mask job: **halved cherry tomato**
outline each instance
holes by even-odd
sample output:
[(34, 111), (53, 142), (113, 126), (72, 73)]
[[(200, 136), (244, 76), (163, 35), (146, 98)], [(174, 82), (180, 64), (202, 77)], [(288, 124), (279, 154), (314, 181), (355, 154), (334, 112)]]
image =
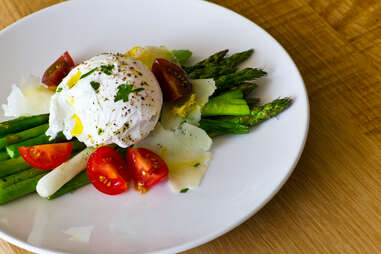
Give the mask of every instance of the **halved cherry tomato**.
[(127, 151), (126, 158), (128, 163), (128, 167), (135, 182), (135, 186), (137, 190), (143, 193), (147, 191), (151, 187), (160, 182), (168, 176), (168, 168), (166, 164), (160, 156), (153, 152), (147, 149), (141, 148), (128, 148)]
[(192, 91), (192, 85), (189, 78), (183, 69), (179, 66), (165, 59), (157, 58), (154, 62), (152, 66), (152, 71), (157, 79), (159, 83), (163, 93), (164, 100), (169, 101), (175, 101), (179, 99), (189, 95)]
[(75, 65), (73, 60), (69, 53), (67, 51), (61, 56), (51, 65), (48, 68), (44, 73), (42, 79), (42, 83), (46, 84), (50, 90), (55, 90), (62, 80), (70, 71)]
[(72, 149), (72, 143), (60, 143), (39, 145), (28, 147), (18, 147), (18, 150), (23, 159), (30, 165), (35, 168), (46, 170), (51, 170), (57, 167), (66, 161), (69, 157), (71, 153)]
[(94, 186), (95, 188), (104, 193), (110, 195), (115, 195), (124, 192), (128, 189), (128, 181), (129, 179), (127, 165), (126, 161), (123, 158), (116, 150), (110, 147), (106, 146), (102, 146), (92, 153), (88, 161), (87, 166), (87, 173), (90, 181)]

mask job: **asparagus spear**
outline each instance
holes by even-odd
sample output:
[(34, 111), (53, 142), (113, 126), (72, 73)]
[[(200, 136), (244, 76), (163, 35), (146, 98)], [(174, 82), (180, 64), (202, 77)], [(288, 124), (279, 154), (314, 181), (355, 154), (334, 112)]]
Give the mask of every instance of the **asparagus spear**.
[(221, 76), (216, 79), (215, 80), (215, 84), (217, 88), (217, 92), (220, 92), (226, 90), (242, 83), (242, 82), (249, 81), (262, 77), (267, 74), (266, 72), (260, 69), (248, 68), (244, 69), (234, 73)]
[(236, 67), (240, 64), (246, 60), (254, 53), (254, 49), (249, 49), (249, 50), (237, 53), (234, 54), (229, 57), (226, 58), (219, 62), (220, 65), (230, 66), (232, 67)]
[(49, 118), (49, 114), (42, 114), (40, 115), (32, 116), (20, 117), (15, 119), (0, 123), (0, 136), (2, 136), (31, 128), (48, 122)]
[(10, 158), (7, 152), (5, 151), (0, 151), (0, 161), (8, 160)]
[(248, 126), (231, 122), (225, 122), (220, 120), (206, 119), (201, 119), (200, 122), (200, 128), (204, 129), (208, 134), (209, 135), (213, 137), (216, 136), (224, 134), (245, 134), (249, 133), (249, 129)]
[(3, 189), (9, 186), (14, 184), (42, 174), (45, 174), (49, 171), (46, 171), (34, 168), (30, 168), (30, 169), (25, 170), (18, 173), (7, 176), (0, 179), (0, 189)]
[(0, 138), (0, 149), (6, 146), (32, 138), (43, 134), (45, 133), (49, 126), (49, 124), (44, 124), (39, 126), (29, 129), (13, 134), (10, 134), (4, 137)]
[(241, 84), (232, 88), (231, 90), (241, 90), (243, 92), (243, 96), (245, 97), (249, 96), (250, 93), (255, 90), (258, 86), (258, 85), (254, 83), (245, 82)]
[(214, 63), (210, 63), (205, 65), (201, 67), (188, 72), (189, 77), (193, 79), (211, 78), (215, 78), (219, 76), (234, 73), (237, 69), (238, 65), (250, 57), (255, 50), (251, 49), (246, 51), (245, 51), (231, 55), (231, 56)]
[(241, 124), (250, 126), (254, 126), (259, 124), (264, 121), (277, 115), (290, 106), (292, 101), (290, 98), (286, 97), (287, 98), (277, 99), (269, 103), (262, 106), (257, 106), (252, 109), (249, 116), (227, 117), (220, 119), (224, 121), (232, 123)]
[(35, 176), (26, 180), (16, 183), (5, 188), (1, 188), (0, 191), (0, 204), (3, 204), (16, 199), (24, 196), (30, 193), (31, 193), (35, 192), (37, 183), (44, 175), (45, 174), (41, 174), (36, 176)]
[(67, 140), (63, 134), (64, 133), (59, 133), (55, 139), (51, 141), (50, 142), (50, 137), (44, 134), (24, 141), (7, 146), (6, 147), (7, 152), (10, 157), (13, 158), (20, 156), (19, 152), (18, 151), (18, 147), (23, 146), (31, 146), (43, 144), (53, 143)]
[(232, 99), (228, 101), (216, 100), (209, 100), (209, 102), (203, 107), (202, 112), (202, 116), (220, 116), (224, 115), (237, 116), (247, 115), (250, 114), (250, 110), (245, 100), (243, 99)]
[(81, 187), (90, 183), (90, 181), (88, 178), (86, 170), (84, 170), (76, 176), (71, 180), (61, 187), (58, 191), (51, 195), (46, 198), (50, 200), (61, 196), (69, 192), (72, 192)]
[(198, 79), (215, 78), (219, 76), (234, 73), (237, 69), (238, 68), (227, 65), (214, 65), (208, 66), (208, 65), (203, 68), (197, 69), (189, 73), (188, 76), (192, 79)]
[(0, 177), (2, 177), (17, 173), (26, 169), (30, 168), (30, 165), (24, 161), (22, 157), (18, 157), (20, 158), (5, 160), (7, 161), (0, 161)]
[(172, 52), (176, 59), (179, 63), (182, 66), (187, 63), (187, 62), (192, 55), (192, 52), (189, 50), (172, 50)]
[(194, 65), (189, 67), (185, 67), (184, 70), (188, 73), (190, 73), (195, 70), (206, 66), (209, 64), (215, 64), (219, 62), (224, 58), (228, 51), (228, 49), (224, 50), (223, 50), (212, 55), (198, 63)]

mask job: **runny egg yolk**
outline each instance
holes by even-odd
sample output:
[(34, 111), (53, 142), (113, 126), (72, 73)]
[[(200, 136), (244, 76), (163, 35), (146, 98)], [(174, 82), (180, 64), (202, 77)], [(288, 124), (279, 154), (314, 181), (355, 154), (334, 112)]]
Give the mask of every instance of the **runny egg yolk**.
[(75, 124), (72, 130), (71, 129), (71, 133), (73, 136), (77, 136), (80, 135), (83, 131), (83, 125), (79, 117), (75, 114), (74, 113), (73, 117), (75, 120)]
[(67, 83), (67, 85), (70, 89), (71, 88), (75, 85), (77, 84), (77, 83), (80, 79), (81, 75), (81, 71), (78, 71), (76, 74), (71, 77)]

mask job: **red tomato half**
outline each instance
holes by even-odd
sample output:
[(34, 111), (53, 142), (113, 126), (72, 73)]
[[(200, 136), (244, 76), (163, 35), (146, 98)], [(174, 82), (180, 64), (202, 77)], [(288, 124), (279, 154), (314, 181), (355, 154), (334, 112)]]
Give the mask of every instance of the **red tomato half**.
[(23, 159), (30, 165), (35, 168), (46, 170), (51, 170), (57, 167), (67, 160), (71, 154), (72, 148), (72, 143), (57, 143), (53, 144), (49, 144), (39, 145), (28, 147), (18, 147), (18, 150)]
[(87, 164), (87, 173), (90, 181), (94, 186), (98, 190), (106, 194), (111, 195), (115, 195), (124, 192), (128, 189), (128, 178), (129, 180), (127, 165), (125, 161), (121, 155), (114, 149), (108, 146), (104, 146), (99, 148), (91, 154)]
[(164, 100), (169, 101), (175, 101), (180, 99), (191, 94), (192, 90), (192, 85), (189, 78), (183, 69), (179, 66), (165, 59), (157, 58), (154, 62), (152, 66), (152, 71), (157, 79), (159, 83), (163, 93)]
[(149, 150), (142, 148), (128, 148), (126, 157), (128, 162), (128, 167), (135, 182), (135, 185), (138, 190), (143, 193), (147, 191), (151, 187), (160, 182), (168, 176), (168, 168), (166, 164), (160, 156), (153, 152)]
[(55, 91), (56, 87), (59, 85), (62, 80), (70, 71), (75, 65), (73, 60), (72, 58), (67, 51), (61, 56), (51, 65), (48, 68), (44, 73), (42, 79), (42, 83), (47, 84), (48, 88)]

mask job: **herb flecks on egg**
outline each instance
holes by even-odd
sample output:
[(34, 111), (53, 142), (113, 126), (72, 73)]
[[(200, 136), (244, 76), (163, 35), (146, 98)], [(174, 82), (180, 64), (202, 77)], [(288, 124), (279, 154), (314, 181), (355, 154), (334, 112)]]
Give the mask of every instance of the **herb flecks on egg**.
[[(129, 95), (132, 93), (137, 93), (144, 90), (144, 88), (140, 88), (134, 89), (134, 86), (131, 84), (125, 83), (127, 84), (123, 84), (119, 86), (118, 87), (118, 91), (116, 96), (114, 100), (114, 102), (116, 102), (120, 100), (123, 100), (123, 102), (128, 102), (129, 98)], [(142, 97), (142, 100), (144, 100), (144, 97)]]

